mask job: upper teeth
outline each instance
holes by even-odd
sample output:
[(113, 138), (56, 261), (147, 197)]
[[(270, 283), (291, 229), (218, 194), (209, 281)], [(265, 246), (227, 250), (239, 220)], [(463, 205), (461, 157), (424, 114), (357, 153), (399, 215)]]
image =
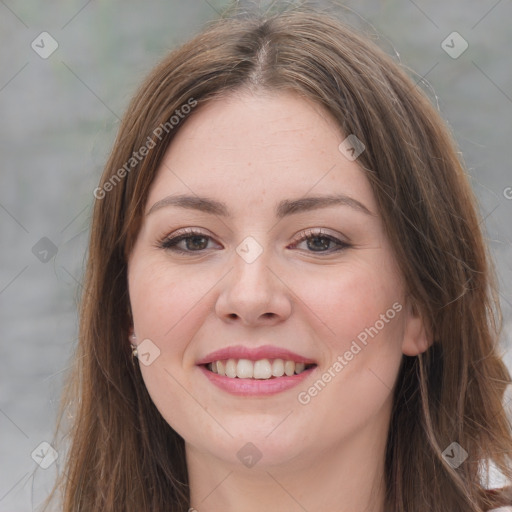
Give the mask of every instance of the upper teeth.
[(241, 378), (269, 379), (272, 377), (290, 376), (300, 373), (305, 370), (305, 363), (294, 362), (290, 360), (276, 359), (272, 360), (264, 359), (253, 361), (246, 359), (230, 359), (215, 361), (208, 364), (208, 369), (215, 373), (232, 378), (236, 377)]

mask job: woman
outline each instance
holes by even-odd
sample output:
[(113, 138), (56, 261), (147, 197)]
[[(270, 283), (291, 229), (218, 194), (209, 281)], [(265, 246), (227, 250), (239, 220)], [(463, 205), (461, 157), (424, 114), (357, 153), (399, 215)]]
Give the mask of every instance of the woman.
[(141, 511), (293, 510), (324, 511), (484, 511), (512, 505), (510, 488), (488, 491), (487, 468), (492, 463), (510, 480), (512, 441), (502, 399), (511, 378), (498, 353), (499, 307), (473, 196), (450, 135), (435, 109), (399, 66), (381, 50), (328, 15), (292, 7), (270, 17), (236, 16), (224, 18), (172, 53), (153, 70), (131, 102), (97, 190), (75, 367), (62, 407), (71, 417), (71, 442), (62, 482), (62, 510)]

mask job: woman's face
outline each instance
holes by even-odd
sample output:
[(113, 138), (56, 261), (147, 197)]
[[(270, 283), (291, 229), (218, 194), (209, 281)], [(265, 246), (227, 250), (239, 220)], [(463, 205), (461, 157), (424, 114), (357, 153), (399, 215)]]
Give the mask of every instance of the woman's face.
[(406, 300), (402, 278), (384, 231), (371, 188), (350, 147), (350, 139), (339, 149), (346, 137), (320, 107), (291, 93), (253, 95), (245, 93), (214, 101), (198, 108), (178, 133), (168, 150), (150, 190), (143, 224), (129, 260), (129, 292), (143, 378), (153, 402), (167, 422), (185, 439), (188, 457), (195, 455), (218, 462), (269, 467), (281, 464), (304, 464), (336, 452), (343, 446), (377, 445), (386, 436), (392, 402), (392, 390), (403, 354), (414, 355), (426, 349), (424, 332), (419, 318), (415, 316)]

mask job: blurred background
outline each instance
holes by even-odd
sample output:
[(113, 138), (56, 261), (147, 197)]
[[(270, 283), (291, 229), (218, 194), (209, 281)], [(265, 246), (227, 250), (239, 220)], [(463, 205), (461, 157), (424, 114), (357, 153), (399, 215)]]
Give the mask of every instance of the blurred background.
[[(143, 77), (169, 50), (193, 36), (209, 20), (215, 19), (230, 2), (219, 0), (155, 0), (151, 2), (71, 0), (47, 2), (0, 0), (0, 228), (1, 232), (0, 301), (1, 356), (0, 361), (0, 512), (22, 512), (36, 510), (51, 488), (60, 460), (47, 451), (52, 440), (61, 385), (77, 340), (77, 308), (85, 262), (93, 195), (126, 105)], [(379, 34), (378, 44), (409, 68), (418, 86), (425, 90), (451, 128), (466, 162), (480, 206), (482, 224), (497, 267), (505, 328), (501, 342), (507, 365), (512, 369), (512, 290), (510, 285), (512, 273), (512, 122), (512, 2), (508, 0), (453, 1), (439, 0), (362, 0), (345, 2), (348, 22), (368, 33)]]

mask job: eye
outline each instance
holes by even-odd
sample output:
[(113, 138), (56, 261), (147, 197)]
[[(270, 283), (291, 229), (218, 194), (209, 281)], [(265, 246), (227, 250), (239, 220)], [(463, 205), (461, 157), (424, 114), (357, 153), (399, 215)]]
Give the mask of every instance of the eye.
[[(329, 254), (343, 250), (350, 247), (349, 243), (340, 240), (332, 235), (328, 234), (320, 229), (316, 230), (308, 229), (299, 234), (299, 239), (292, 245), (295, 247), (305, 241), (307, 242), (306, 246), (311, 250), (307, 252), (323, 253), (327, 253)], [(336, 247), (329, 250), (330, 244), (334, 244)]]
[[(211, 237), (199, 231), (192, 229), (185, 229), (177, 231), (173, 236), (166, 237), (158, 242), (158, 247), (162, 249), (170, 250), (177, 253), (185, 254), (193, 252), (201, 252), (207, 249), (208, 243)], [(184, 248), (177, 245), (184, 241)]]

